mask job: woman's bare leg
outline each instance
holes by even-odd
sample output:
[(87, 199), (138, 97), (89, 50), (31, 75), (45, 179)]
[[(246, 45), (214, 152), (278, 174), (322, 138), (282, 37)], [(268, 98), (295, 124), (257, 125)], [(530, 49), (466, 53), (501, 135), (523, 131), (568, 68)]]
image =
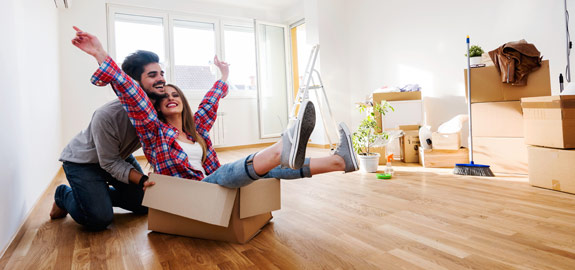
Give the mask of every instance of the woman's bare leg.
[(331, 156), (320, 158), (312, 158), (310, 161), (310, 166), (311, 174), (313, 175), (330, 172), (339, 171), (344, 171), (345, 167), (345, 163), (344, 159), (340, 156), (336, 155), (329, 155)]
[(264, 149), (256, 154), (253, 159), (253, 166), (255, 171), (259, 176), (264, 175), (271, 170), (279, 165), (280, 165), (281, 154), (282, 150), (282, 141), (280, 140), (273, 145)]

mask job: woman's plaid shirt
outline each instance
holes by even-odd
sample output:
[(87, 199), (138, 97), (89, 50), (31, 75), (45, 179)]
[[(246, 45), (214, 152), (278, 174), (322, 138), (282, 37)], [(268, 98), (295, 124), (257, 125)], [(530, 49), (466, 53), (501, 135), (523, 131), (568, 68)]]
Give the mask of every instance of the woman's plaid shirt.
[[(110, 84), (119, 98), (138, 134), (146, 157), (156, 172), (161, 174), (197, 180), (203, 179), (205, 175), (190, 166), (187, 155), (176, 141), (178, 130), (169, 124), (160, 121), (152, 103), (142, 88), (131, 78), (121, 70), (113, 60), (108, 56), (91, 78), (93, 84), (99, 86)], [(197, 132), (205, 141), (207, 145), (207, 154), (203, 166), (207, 175), (211, 174), (221, 166), (209, 136), (210, 131), (216, 119), (219, 100), (228, 94), (228, 85), (220, 80), (215, 83), (212, 88), (207, 92), (194, 115)], [(193, 141), (189, 134), (188, 139)]]

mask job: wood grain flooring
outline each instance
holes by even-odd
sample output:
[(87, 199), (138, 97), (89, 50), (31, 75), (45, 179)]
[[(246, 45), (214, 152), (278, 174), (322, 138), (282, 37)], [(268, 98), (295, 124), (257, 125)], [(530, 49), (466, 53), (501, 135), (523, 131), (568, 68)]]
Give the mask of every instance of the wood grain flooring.
[[(531, 187), (526, 176), (507, 176), (491, 178), (456, 176), (446, 169), (427, 169), (413, 166), (395, 166), (396, 174), (392, 180), (377, 180), (375, 175), (358, 172), (348, 174), (336, 173), (315, 176), (310, 179), (282, 181), (282, 209), (273, 213), (274, 218), (256, 238), (243, 245), (189, 238), (151, 232), (147, 230), (146, 215), (135, 215), (117, 208), (114, 222), (106, 231), (90, 232), (75, 223), (69, 216), (59, 220), (50, 220), (48, 214), (52, 203), (55, 185), (66, 182), (63, 174), (58, 175), (53, 184), (46, 192), (0, 260), (0, 269), (575, 269), (575, 195)], [(258, 149), (238, 149), (220, 152), (222, 162), (234, 161)], [(309, 149), (311, 157), (327, 155), (329, 150)]]

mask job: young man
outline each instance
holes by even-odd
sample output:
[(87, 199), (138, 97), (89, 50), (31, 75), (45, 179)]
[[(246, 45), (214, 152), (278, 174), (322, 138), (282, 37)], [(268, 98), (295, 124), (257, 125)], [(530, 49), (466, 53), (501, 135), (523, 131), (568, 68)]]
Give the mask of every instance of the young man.
[[(103, 230), (113, 221), (113, 207), (120, 207), (133, 212), (143, 214), (147, 213), (147, 208), (141, 205), (144, 193), (141, 184), (147, 179), (138, 163), (132, 155), (141, 145), (135, 130), (119, 100), (115, 100), (104, 105), (96, 110), (88, 127), (73, 138), (63, 151), (60, 158), (70, 186), (61, 185), (57, 188), (54, 196), (55, 200), (50, 215), (52, 219), (63, 218), (69, 213), (76, 222), (93, 230)], [(125, 58), (122, 68), (125, 72), (139, 83), (153, 102), (163, 96), (165, 83), (164, 74), (159, 64), (159, 58), (155, 53), (144, 51), (139, 51)]]

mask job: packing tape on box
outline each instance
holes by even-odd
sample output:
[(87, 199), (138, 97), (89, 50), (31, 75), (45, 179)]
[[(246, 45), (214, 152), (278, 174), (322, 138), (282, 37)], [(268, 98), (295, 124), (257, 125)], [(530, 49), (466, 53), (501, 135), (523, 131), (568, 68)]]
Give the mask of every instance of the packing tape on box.
[(552, 179), (552, 189), (554, 190), (561, 191), (560, 181), (558, 180)]

